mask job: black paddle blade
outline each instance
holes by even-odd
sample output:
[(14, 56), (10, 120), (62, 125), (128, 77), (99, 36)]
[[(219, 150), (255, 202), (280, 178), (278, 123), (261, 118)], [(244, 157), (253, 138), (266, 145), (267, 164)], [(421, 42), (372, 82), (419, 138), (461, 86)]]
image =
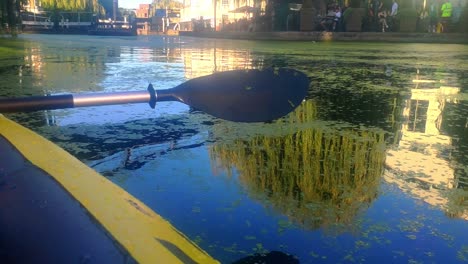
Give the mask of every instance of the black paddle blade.
[[(296, 70), (283, 68), (276, 70), (271, 69), (263, 70), (238, 70), (215, 73), (211, 75), (197, 78), (188, 81), (172, 89), (166, 90), (164, 95), (160, 96), (160, 94), (163, 90), (158, 91), (158, 98), (171, 97), (197, 109), (203, 111), (216, 117), (232, 121), (241, 122), (257, 122), (270, 121), (281, 117), (291, 112), (302, 102), (306, 95), (309, 88), (309, 80), (305, 74)], [(172, 100), (168, 98), (165, 100)]]

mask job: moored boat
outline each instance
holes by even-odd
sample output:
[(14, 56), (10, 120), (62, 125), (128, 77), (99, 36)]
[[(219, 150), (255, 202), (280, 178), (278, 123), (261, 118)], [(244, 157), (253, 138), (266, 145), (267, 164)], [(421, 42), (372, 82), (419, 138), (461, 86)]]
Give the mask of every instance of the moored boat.
[(22, 11), (21, 14), (21, 30), (25, 33), (35, 33), (58, 34), (86, 34), (91, 27), (95, 18), (91, 12), (59, 12), (57, 15), (52, 12), (40, 11), (35, 10), (34, 12)]
[(130, 23), (126, 21), (99, 20), (95, 24), (94, 23), (88, 31), (88, 35), (114, 36), (137, 36), (137, 28), (136, 23)]
[(133, 196), (93, 170), (53, 143), (30, 130), (0, 115), (0, 216), (0, 223), (3, 227), (0, 233), (0, 263), (147, 263), (219, 263), (164, 219)]

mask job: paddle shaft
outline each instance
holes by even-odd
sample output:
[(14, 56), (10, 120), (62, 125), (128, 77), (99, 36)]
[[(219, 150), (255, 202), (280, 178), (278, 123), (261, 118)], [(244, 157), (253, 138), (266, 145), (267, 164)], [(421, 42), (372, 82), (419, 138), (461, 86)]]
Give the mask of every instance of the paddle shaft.
[[(111, 105), (133, 103), (151, 103), (152, 91), (132, 91), (130, 92), (96, 93), (80, 94), (70, 94), (46, 96), (35, 96), (19, 98), (0, 99), (0, 113), (17, 112), (22, 112), (57, 109), (94, 106)], [(174, 100), (170, 92), (163, 90), (158, 91), (154, 91), (155, 97), (158, 101), (165, 101)]]
[(133, 103), (149, 103), (151, 108), (155, 108), (156, 101), (176, 101), (181, 102), (193, 108), (219, 118), (237, 122), (261, 122), (273, 120), (288, 114), (300, 104), (307, 94), (309, 87), (309, 81), (307, 75), (296, 70), (284, 68), (279, 69), (249, 70), (236, 70), (214, 73), (210, 75), (194, 78), (172, 88), (155, 91), (151, 83), (146, 91), (126, 92), (58, 95), (21, 98), (0, 99), (0, 113), (45, 110), (91, 106)]

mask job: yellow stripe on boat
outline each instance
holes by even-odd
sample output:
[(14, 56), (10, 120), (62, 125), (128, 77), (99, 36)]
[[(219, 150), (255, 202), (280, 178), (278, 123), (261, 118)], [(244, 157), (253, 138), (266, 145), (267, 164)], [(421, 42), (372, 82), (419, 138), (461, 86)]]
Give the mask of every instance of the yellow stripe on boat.
[(168, 222), (144, 204), (121, 188), (96, 172), (56, 145), (30, 130), (8, 119), (0, 114), (0, 135), (5, 138), (30, 162), (44, 171), (51, 176), (75, 199), (83, 206), (86, 210), (112, 237), (115, 241), (123, 247), (133, 259), (140, 263), (185, 263), (189, 262), (200, 263), (219, 263), (191, 241)]

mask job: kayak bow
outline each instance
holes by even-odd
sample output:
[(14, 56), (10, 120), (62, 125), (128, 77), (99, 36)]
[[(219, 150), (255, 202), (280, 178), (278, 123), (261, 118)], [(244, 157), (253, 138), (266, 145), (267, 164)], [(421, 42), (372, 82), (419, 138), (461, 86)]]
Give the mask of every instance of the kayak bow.
[(130, 194), (90, 168), (56, 145), (26, 128), (0, 115), (0, 224), (3, 228), (0, 232), (0, 263), (130, 263), (135, 261), (139, 263), (219, 263), (185, 236), (167, 221)]

